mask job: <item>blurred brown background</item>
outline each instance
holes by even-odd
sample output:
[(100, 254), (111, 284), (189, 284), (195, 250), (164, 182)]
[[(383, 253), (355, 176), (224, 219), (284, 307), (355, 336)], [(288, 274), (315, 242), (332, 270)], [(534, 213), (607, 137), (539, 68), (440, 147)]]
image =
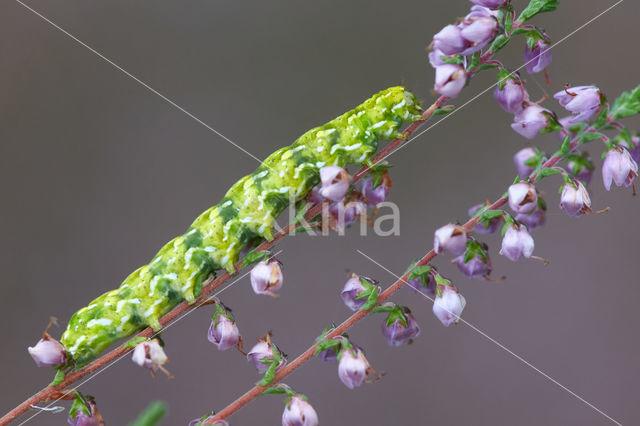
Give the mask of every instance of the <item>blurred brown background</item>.
[[(253, 160), (15, 2), (7, 0), (0, 3), (0, 271), (1, 410), (2, 414), (50, 381), (52, 372), (35, 367), (25, 348), (35, 342), (52, 314), (61, 320), (58, 337), (71, 314), (99, 294), (117, 286), (131, 270), (148, 261), (163, 243), (183, 231), (197, 214), (216, 202), (233, 182), (257, 166)], [(327, 1), (33, 1), (30, 5), (260, 158), (289, 143), (306, 130), (344, 112), (379, 90), (398, 84), (406, 85), (428, 105), (433, 76), (424, 51), (434, 33), (469, 9), (465, 0)], [(496, 277), (507, 275), (507, 281), (496, 283), (465, 280), (449, 263), (449, 255), (435, 261), (468, 298), (464, 318), (625, 425), (639, 423), (637, 314), (638, 285), (637, 224), (639, 201), (626, 190), (604, 191), (598, 171), (591, 186), (594, 208), (613, 207), (610, 213), (576, 220), (564, 216), (557, 208), (559, 179), (550, 178), (542, 186), (550, 208), (547, 226), (535, 232), (536, 254), (552, 260), (547, 267), (536, 261), (511, 262), (497, 255), (498, 237), (489, 237)], [(359, 237), (355, 229), (343, 238), (292, 237), (281, 244), (286, 284), (278, 301), (253, 295), (247, 277), (223, 293), (222, 299), (233, 308), (247, 345), (271, 328), (280, 347), (292, 357), (304, 350), (324, 327), (350, 315), (338, 296), (347, 268), (379, 279), (386, 287), (394, 278), (356, 252), (358, 248), (397, 273), (432, 246), (432, 231), (449, 220), (464, 219), (469, 206), (502, 193), (515, 175), (510, 157), (526, 142), (509, 128), (510, 118), (487, 93), (392, 157), (394, 187), (390, 198), (402, 208), (400, 237)], [(378, 383), (350, 391), (337, 379), (337, 366), (314, 360), (286, 381), (309, 396), (324, 425), (425, 425), (608, 425), (605, 418), (468, 327), (444, 328), (431, 313), (431, 303), (403, 290), (393, 300), (411, 306), (423, 329), (414, 345), (389, 349), (379, 331), (382, 316), (365, 319), (350, 334), (366, 350), (373, 367), (388, 374)], [(220, 353), (205, 339), (211, 310), (200, 309), (164, 333), (174, 380), (155, 378), (125, 359), (80, 388), (95, 397), (109, 425), (127, 424), (152, 399), (168, 401), (170, 414), (164, 425), (180, 425), (210, 410), (220, 409), (259, 380), (256, 372), (237, 352)], [(639, 83), (637, 51), (637, 2), (626, 1), (554, 49), (550, 88), (542, 76), (528, 77), (532, 99), (561, 89), (564, 83), (597, 84), (611, 97)], [(612, 4), (613, 0), (564, 0), (558, 12), (534, 18), (557, 41)], [(254, 402), (230, 419), (232, 425), (280, 424), (282, 399), (271, 395)], [(494, 82), (494, 72), (484, 72), (454, 101), (458, 106)], [(522, 63), (523, 39), (517, 39), (500, 57), (512, 68)], [(64, 424), (66, 414), (41, 414), (30, 425)], [(559, 142), (551, 134), (536, 141), (550, 152)], [(598, 159), (603, 146), (594, 144), (593, 157)], [(545, 104), (560, 112), (554, 100)]]

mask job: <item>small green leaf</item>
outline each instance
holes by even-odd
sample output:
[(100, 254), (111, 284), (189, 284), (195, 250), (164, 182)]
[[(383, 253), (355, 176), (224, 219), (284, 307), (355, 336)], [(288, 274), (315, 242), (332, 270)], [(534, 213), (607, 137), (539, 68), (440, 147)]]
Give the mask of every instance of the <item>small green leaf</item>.
[(276, 360), (272, 359), (271, 358), (271, 362), (268, 368), (265, 372), (263, 377), (258, 383), (259, 386), (265, 386), (271, 383), (275, 378), (276, 370), (278, 362)]
[(147, 340), (147, 338), (138, 336), (132, 338), (123, 344), (123, 348), (126, 349), (134, 349), (137, 344), (143, 342)]
[(243, 259), (240, 267), (243, 268), (253, 264), (263, 259), (269, 255), (271, 253), (268, 251), (250, 251)]
[(135, 421), (130, 422), (128, 426), (154, 426), (158, 424), (166, 415), (167, 409), (166, 405), (162, 402), (158, 401), (154, 401), (143, 411), (139, 415)]
[(467, 67), (467, 71), (471, 70), (478, 66), (480, 62), (480, 54), (479, 52), (475, 52), (471, 57), (471, 59)]
[(59, 384), (64, 380), (65, 376), (65, 371), (61, 369), (57, 370), (56, 374), (53, 380), (50, 384), (50, 386), (54, 386)]
[(522, 12), (518, 18), (518, 21), (524, 22), (530, 19), (536, 15), (541, 13), (554, 11), (558, 6), (558, 0), (531, 0), (529, 4)]
[(260, 395), (267, 395), (282, 394), (286, 394), (287, 392), (285, 389), (277, 387), (271, 387), (267, 389)]
[(365, 304), (359, 309), (364, 311), (372, 308), (376, 305), (378, 301), (378, 297), (380, 289), (376, 286), (372, 286), (375, 287), (371, 290), (365, 303)]
[(562, 171), (558, 169), (545, 167), (546, 168), (542, 168), (539, 174), (540, 179), (541, 178), (544, 178), (549, 176), (557, 174), (562, 173)]
[(562, 144), (560, 148), (560, 153), (563, 155), (569, 152), (571, 139), (569, 135), (567, 135), (564, 139)]
[(491, 45), (490, 49), (493, 53), (498, 51), (507, 45), (511, 38), (503, 34), (501, 34), (496, 37)]
[(449, 114), (455, 110), (455, 106), (451, 105), (447, 105), (437, 109), (433, 112), (432, 116), (436, 116)]
[(640, 85), (630, 92), (624, 92), (616, 99), (611, 107), (610, 115), (613, 121), (614, 120), (627, 117), (640, 113)]
[(448, 56), (442, 55), (440, 59), (445, 63), (448, 64), (462, 65), (464, 64), (464, 60), (463, 59), (460, 55), (457, 54), (452, 56)]

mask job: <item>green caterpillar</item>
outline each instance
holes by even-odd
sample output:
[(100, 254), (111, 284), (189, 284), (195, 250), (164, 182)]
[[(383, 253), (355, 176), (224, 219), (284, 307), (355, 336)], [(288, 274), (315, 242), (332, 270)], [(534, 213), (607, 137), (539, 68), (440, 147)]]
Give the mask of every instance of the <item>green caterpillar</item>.
[(61, 340), (77, 365), (84, 365), (113, 343), (134, 333), (148, 325), (158, 331), (161, 327), (159, 319), (184, 299), (191, 304), (201, 292), (202, 283), (217, 270), (223, 268), (233, 274), (241, 251), (248, 243), (263, 239), (272, 240), (274, 220), (290, 205), (292, 193), (294, 201), (301, 200), (319, 181), (319, 168), (329, 165), (367, 164), (378, 147), (378, 140), (402, 137), (399, 129), (403, 122), (413, 122), (422, 118), (420, 104), (414, 95), (402, 87), (392, 87), (375, 95), (354, 109), (323, 125), (308, 131), (292, 144), (273, 153), (251, 174), (244, 177), (232, 186), (218, 205), (212, 207), (200, 215), (184, 234), (175, 238), (164, 246), (149, 264), (141, 267), (128, 276), (119, 288), (105, 293), (73, 315)]

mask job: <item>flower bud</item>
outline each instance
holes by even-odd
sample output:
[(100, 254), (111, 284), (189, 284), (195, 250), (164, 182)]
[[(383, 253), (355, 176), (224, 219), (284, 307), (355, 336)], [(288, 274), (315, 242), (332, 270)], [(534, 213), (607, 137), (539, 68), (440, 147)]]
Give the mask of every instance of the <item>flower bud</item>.
[(457, 255), (462, 253), (466, 246), (466, 242), (467, 238), (465, 229), (461, 225), (448, 224), (435, 231), (434, 236), (434, 251), (439, 254), (445, 250)]
[(493, 94), (494, 98), (503, 110), (513, 115), (520, 113), (523, 109), (523, 103), (529, 100), (529, 96), (520, 80), (515, 80), (512, 78), (508, 77), (503, 80), (503, 86), (501, 90), (500, 84), (497, 84)]
[(152, 340), (140, 342), (135, 347), (132, 357), (132, 361), (136, 364), (140, 366), (151, 370), (153, 375), (159, 369), (169, 376), (170, 375), (163, 366), (167, 362), (169, 361), (158, 339), (152, 339)]
[(349, 189), (351, 178), (347, 171), (340, 167), (336, 166), (325, 166), (320, 169), (321, 186), (319, 192), (323, 197), (336, 202), (342, 200)]
[(68, 423), (73, 426), (104, 426), (104, 422), (98, 411), (94, 399), (88, 396), (82, 399), (76, 396), (69, 411), (69, 415), (67, 419)]
[(461, 314), (466, 304), (466, 300), (456, 289), (451, 286), (443, 286), (441, 294), (435, 297), (433, 308), (433, 314), (439, 319), (443, 325), (448, 327), (450, 325), (458, 322)]
[(367, 377), (367, 372), (370, 367), (369, 363), (360, 349), (346, 349), (341, 352), (338, 369), (338, 376), (348, 389), (353, 389), (361, 385)]
[(514, 116), (514, 123), (511, 124), (512, 129), (527, 139), (533, 139), (538, 135), (540, 131), (546, 128), (550, 125), (550, 121), (547, 115), (552, 113), (550, 111), (535, 104), (531, 104)]
[(375, 281), (372, 280), (365, 277), (361, 277), (354, 274), (345, 284), (341, 293), (341, 296), (346, 306), (352, 310), (357, 311), (366, 303), (368, 295), (374, 290), (380, 291), (380, 287), (375, 285)]
[(345, 201), (344, 199), (339, 202), (331, 204), (328, 209), (329, 217), (329, 228), (339, 231), (344, 231), (344, 229), (356, 222), (361, 216), (366, 215), (367, 208), (364, 202), (357, 199)]
[(456, 264), (461, 273), (470, 279), (476, 278), (481, 279), (486, 279), (490, 274), (492, 270), (491, 262), (487, 252), (487, 246), (474, 240), (470, 240), (468, 244), (465, 253), (453, 259), (452, 263)]
[(409, 289), (415, 293), (421, 293), (431, 298), (435, 297), (436, 288), (436, 284), (433, 278), (430, 273), (425, 275), (426, 285), (423, 282), (421, 278), (415, 278), (407, 281), (406, 283)]
[(415, 319), (408, 310), (402, 313), (406, 321), (406, 322), (398, 315), (393, 312), (389, 314), (389, 316), (381, 325), (382, 332), (389, 346), (400, 346), (410, 341), (419, 335), (420, 331), (420, 327)]
[(591, 211), (591, 201), (588, 193), (582, 182), (576, 179), (571, 182), (568, 182), (563, 185), (560, 200), (560, 208), (568, 215), (574, 217), (579, 217)]
[[(338, 358), (338, 353), (333, 348), (329, 348), (329, 349), (323, 351), (318, 354), (318, 356), (322, 361), (327, 362), (337, 362)], [(340, 335), (333, 338), (331, 339), (333, 340), (347, 340), (345, 339), (347, 338), (342, 335)]]
[(66, 350), (62, 344), (45, 333), (44, 335), (37, 343), (34, 347), (28, 347), (28, 351), (31, 356), (38, 367), (59, 367), (65, 364), (67, 360)]
[(510, 186), (508, 190), (508, 200), (510, 208), (517, 213), (529, 213), (537, 206), (537, 192), (534, 186), (527, 182), (520, 182)]
[(276, 259), (271, 259), (266, 261), (261, 261), (252, 268), (250, 275), (250, 279), (252, 287), (255, 293), (261, 295), (268, 295), (273, 296), (281, 289), (283, 282), (283, 276), (280, 263)]
[(546, 209), (538, 205), (532, 212), (528, 213), (519, 213), (515, 216), (515, 220), (520, 223), (524, 224), (530, 230), (543, 226), (546, 222)]
[(462, 37), (460, 28), (454, 25), (447, 25), (438, 33), (433, 38), (433, 47), (434, 51), (438, 50), (447, 55), (453, 55), (461, 52), (464, 50), (466, 42)]
[(437, 67), (435, 71), (435, 81), (434, 90), (444, 96), (451, 98), (457, 97), (464, 87), (466, 83), (467, 76), (465, 70), (461, 66), (452, 64), (446, 64)]
[(474, 4), (478, 5), (492, 9), (497, 9), (502, 6), (507, 4), (510, 0), (469, 0)]
[(287, 402), (282, 417), (282, 426), (317, 426), (319, 423), (317, 414), (313, 407), (303, 398), (297, 395), (290, 398)]
[(367, 202), (371, 206), (375, 206), (379, 204), (385, 200), (388, 195), (391, 188), (392, 184), (391, 180), (386, 171), (382, 172), (382, 180), (376, 188), (373, 188), (373, 180), (369, 178), (364, 179), (362, 185), (362, 193)]
[(462, 21), (459, 26), (461, 30), (460, 34), (466, 42), (466, 48), (460, 54), (464, 56), (480, 51), (484, 47), (495, 37), (498, 27), (498, 22), (488, 9), (480, 6), (474, 6), (471, 13), (466, 16)]
[(269, 361), (278, 362), (278, 365), (275, 370), (278, 371), (286, 365), (286, 359), (281, 354), (277, 347), (274, 349), (278, 352), (274, 354), (273, 344), (266, 341), (260, 341), (255, 345), (254, 345), (247, 355), (247, 360), (252, 362), (258, 371), (258, 372), (263, 373), (269, 368)]
[(527, 72), (531, 74), (537, 73), (543, 71), (551, 62), (552, 56), (549, 42), (543, 39), (538, 38), (536, 41), (530, 44), (528, 39), (525, 48), (524, 60)]
[(538, 150), (528, 147), (519, 151), (514, 155), (513, 159), (515, 167), (519, 176), (523, 178), (527, 177), (534, 171), (534, 167), (530, 166), (528, 163), (532, 161), (539, 156)]
[(609, 150), (606, 154), (602, 167), (603, 184), (608, 192), (610, 190), (612, 181), (618, 186), (626, 185), (626, 187), (630, 187), (638, 173), (638, 166), (625, 147), (619, 146)]
[(447, 56), (441, 50), (437, 49), (434, 48), (428, 55), (429, 61), (431, 65), (433, 68), (437, 68), (437, 67), (445, 64), (447, 63), (442, 60), (442, 56)]
[(517, 261), (521, 257), (529, 258), (532, 254), (535, 246), (534, 241), (525, 226), (511, 225), (505, 233), (503, 238), (500, 253), (502, 255), (513, 261)]
[(217, 346), (218, 350), (223, 351), (238, 345), (240, 337), (238, 328), (234, 321), (229, 318), (224, 314), (218, 314), (212, 321), (208, 331), (208, 340)]
[(554, 97), (563, 107), (573, 114), (568, 120), (563, 121), (563, 125), (572, 125), (587, 120), (597, 113), (603, 102), (603, 95), (597, 87), (593, 86), (580, 86), (576, 87), (572, 87), (556, 93)]
[[(474, 232), (481, 234), (491, 234), (497, 231), (501, 226), (503, 220), (502, 216), (498, 216), (491, 219), (487, 224), (479, 222), (474, 226)], [(472, 207), (468, 210), (468, 214), (470, 218), (474, 218), (479, 210), (487, 206), (487, 202), (482, 204), (478, 204)]]

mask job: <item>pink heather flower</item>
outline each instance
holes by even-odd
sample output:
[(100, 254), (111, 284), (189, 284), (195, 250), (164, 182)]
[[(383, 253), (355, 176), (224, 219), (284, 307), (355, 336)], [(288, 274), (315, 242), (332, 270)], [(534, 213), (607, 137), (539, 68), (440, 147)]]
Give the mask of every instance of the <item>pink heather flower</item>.
[(350, 200), (345, 203), (345, 200), (331, 204), (328, 209), (329, 217), (329, 228), (339, 231), (344, 231), (345, 228), (351, 225), (355, 222), (362, 216), (366, 214), (367, 207), (364, 202), (354, 199), (355, 200)]
[(65, 347), (62, 344), (45, 333), (45, 334), (37, 343), (34, 347), (28, 347), (28, 352), (31, 356), (38, 367), (58, 367), (64, 365), (67, 359)]
[(471, 13), (466, 16), (459, 25), (460, 34), (466, 43), (466, 48), (460, 54), (464, 56), (480, 51), (484, 47), (495, 37), (498, 27), (498, 22), (489, 10), (480, 6), (474, 6)]
[[(500, 228), (502, 224), (503, 219), (502, 216), (493, 218), (489, 222), (488, 227), (485, 227), (485, 223), (478, 222), (474, 227), (474, 231), (479, 234), (491, 234), (495, 232)], [(468, 210), (468, 214), (470, 218), (473, 218), (479, 210), (487, 206), (488, 205), (485, 203), (475, 205)]]
[(531, 184), (527, 182), (520, 182), (510, 186), (508, 190), (508, 202), (511, 209), (517, 213), (530, 213), (537, 205), (537, 193), (535, 187)]
[(379, 185), (375, 188), (373, 188), (373, 180), (369, 178), (364, 179), (362, 185), (362, 193), (367, 202), (371, 206), (375, 206), (379, 204), (385, 200), (388, 195), (392, 185), (391, 179), (389, 177), (387, 172), (385, 171), (382, 176), (382, 179)]
[(434, 236), (434, 249), (436, 253), (440, 253), (446, 250), (454, 254), (459, 255), (465, 250), (467, 237), (464, 229), (461, 225), (448, 224), (435, 231)]
[(282, 426), (317, 426), (319, 423), (317, 414), (313, 407), (304, 399), (302, 397), (295, 395), (286, 404), (282, 417)]
[(550, 111), (535, 104), (531, 104), (514, 116), (514, 123), (511, 124), (512, 129), (527, 139), (533, 139), (538, 135), (540, 131), (546, 128), (550, 125), (549, 117), (546, 115), (552, 113)]
[(281, 289), (283, 282), (283, 276), (280, 263), (276, 259), (271, 259), (266, 261), (261, 261), (252, 268), (250, 275), (250, 279), (252, 287), (255, 293), (261, 295), (268, 295), (273, 296)]
[(442, 56), (449, 56), (444, 54), (445, 53), (438, 49), (434, 49), (430, 52), (429, 52), (428, 56), (430, 63), (433, 68), (437, 68), (437, 67), (445, 64), (447, 63), (442, 60)]
[(501, 6), (507, 4), (509, 0), (469, 0), (474, 4), (478, 5), (492, 9), (497, 9)]
[(629, 153), (628, 150), (621, 146), (608, 150), (602, 166), (602, 172), (603, 182), (606, 189), (608, 192), (610, 190), (612, 181), (618, 186), (624, 185), (627, 187), (631, 186), (636, 176), (638, 176), (638, 166)]
[(343, 199), (349, 188), (351, 180), (351, 177), (346, 170), (337, 166), (325, 166), (320, 169), (321, 187), (319, 190), (319, 194), (328, 199), (337, 202)]
[(344, 349), (339, 357), (338, 376), (348, 389), (353, 389), (361, 385), (367, 377), (367, 372), (370, 367), (369, 363), (360, 349)]
[[(268, 342), (260, 341), (254, 345), (247, 355), (247, 360), (252, 362), (258, 371), (258, 372), (263, 373), (269, 368), (269, 363), (265, 364), (262, 360), (267, 360), (274, 359), (275, 356), (271, 346)], [(281, 359), (276, 369), (277, 372), (286, 365), (286, 359), (279, 354), (278, 355)]]
[(513, 158), (514, 164), (517, 171), (518, 175), (524, 178), (528, 177), (534, 170), (534, 168), (526, 164), (530, 160), (534, 159), (538, 156), (538, 152), (532, 148), (528, 147), (522, 149), (515, 154)]
[(444, 96), (451, 98), (456, 98), (465, 86), (467, 77), (464, 68), (458, 65), (450, 64), (446, 64), (437, 67), (435, 71), (435, 81), (434, 90)]
[(433, 313), (441, 322), (445, 326), (449, 326), (458, 322), (461, 314), (466, 304), (466, 299), (451, 286), (444, 286), (441, 295), (435, 298), (433, 306)]
[(588, 193), (581, 181), (577, 180), (563, 184), (560, 202), (560, 208), (568, 215), (574, 217), (579, 217), (591, 211), (591, 201)]
[(534, 43), (532, 50), (527, 42), (525, 49), (524, 60), (526, 65), (526, 69), (529, 74), (537, 73), (543, 71), (551, 62), (552, 56), (549, 42), (540, 38)]
[(226, 316), (222, 314), (217, 316), (211, 323), (208, 333), (208, 340), (217, 346), (218, 350), (223, 351), (236, 346), (239, 342), (240, 336), (238, 328), (234, 321), (233, 321)]
[(319, 204), (323, 202), (324, 201), (324, 197), (320, 194), (320, 186), (318, 185), (314, 187), (313, 187), (311, 191), (307, 194), (307, 201), (314, 204)]
[(88, 399), (87, 403), (89, 407), (89, 413), (85, 412), (86, 408), (85, 409), (78, 407), (74, 410), (70, 410), (70, 413), (67, 419), (68, 424), (72, 426), (104, 426), (104, 422), (102, 418), (97, 411), (97, 407), (94, 401)]
[(153, 340), (140, 342), (135, 347), (132, 356), (132, 361), (139, 366), (149, 369), (154, 373), (159, 369), (169, 376), (169, 374), (163, 366), (163, 365), (169, 361), (162, 347), (157, 339), (151, 339)]
[(505, 112), (515, 115), (519, 113), (523, 110), (523, 103), (529, 101), (529, 97), (524, 86), (520, 80), (515, 80), (508, 77), (504, 79), (504, 85), (502, 89), (500, 89), (500, 84), (497, 84), (493, 94), (494, 98)]
[(529, 258), (532, 254), (535, 246), (534, 241), (525, 226), (520, 226), (512, 225), (507, 230), (503, 238), (500, 253), (502, 255), (513, 261), (517, 261), (521, 257)]
[(409, 313), (405, 311), (404, 315), (407, 321), (405, 326), (400, 319), (396, 319), (390, 324), (388, 326), (386, 318), (381, 325), (382, 332), (389, 346), (400, 346), (408, 342), (418, 336), (420, 332), (420, 328), (414, 317)]
[(435, 297), (436, 288), (436, 284), (431, 274), (427, 274), (426, 287), (422, 282), (421, 278), (417, 278), (407, 281), (406, 283), (408, 287), (412, 292), (425, 294), (431, 298)]
[(515, 216), (515, 220), (520, 223), (526, 225), (527, 229), (532, 230), (539, 227), (544, 225), (546, 222), (546, 210), (539, 205), (530, 213), (519, 213)]
[(466, 43), (461, 34), (461, 29), (454, 25), (447, 25), (433, 37), (433, 47), (434, 51), (438, 50), (442, 52), (446, 55), (453, 55), (462, 52), (465, 48)]
[[(367, 297), (357, 298), (363, 295), (371, 289), (368, 288), (363, 284), (361, 280), (367, 281), (367, 279), (354, 274), (345, 284), (341, 293), (341, 296), (346, 306), (352, 310), (357, 311), (367, 302)], [(372, 281), (369, 285), (373, 286), (375, 285)], [(379, 285), (377, 289), (380, 289)]]
[(563, 107), (573, 114), (568, 120), (563, 121), (563, 124), (569, 125), (581, 122), (587, 120), (597, 113), (601, 107), (603, 98), (602, 94), (598, 88), (594, 86), (580, 86), (576, 87), (572, 87), (556, 93), (554, 97)]
[(490, 274), (492, 270), (491, 262), (487, 253), (486, 255), (486, 259), (477, 254), (465, 263), (464, 261), (465, 255), (463, 254), (453, 259), (452, 262), (456, 264), (461, 273), (470, 279), (476, 278), (479, 279), (486, 279)]

